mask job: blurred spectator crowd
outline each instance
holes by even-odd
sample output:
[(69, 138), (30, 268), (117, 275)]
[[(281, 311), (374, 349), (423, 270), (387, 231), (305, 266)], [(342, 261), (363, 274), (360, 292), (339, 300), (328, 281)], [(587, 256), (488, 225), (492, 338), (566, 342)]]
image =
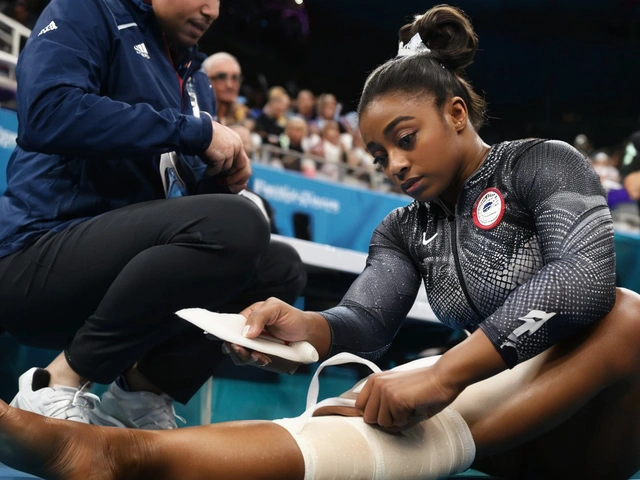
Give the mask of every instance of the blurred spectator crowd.
[[(294, 171), (304, 176), (389, 192), (400, 193), (373, 164), (373, 158), (367, 151), (360, 134), (356, 112), (344, 111), (343, 104), (330, 92), (316, 92), (293, 85), (256, 88), (243, 83), (242, 67), (236, 57), (226, 52), (219, 52), (209, 56), (201, 67), (209, 78), (216, 94), (218, 105), (218, 121), (234, 129), (242, 138), (249, 156), (256, 162), (264, 163), (273, 167)], [(589, 160), (600, 177), (607, 194), (617, 229), (640, 231), (639, 203), (640, 199), (640, 131), (630, 135), (623, 134), (618, 144), (596, 148), (585, 134), (577, 135), (572, 143)], [(0, 13), (28, 28), (33, 28), (37, 17), (49, 0), (0, 0)], [(9, 51), (9, 45), (2, 45), (3, 51)]]
[(243, 88), (241, 65), (235, 57), (227, 53), (219, 52), (208, 57), (201, 67), (211, 81), (218, 103), (218, 121), (233, 128), (245, 139), (246, 148), (253, 159), (275, 167), (299, 172), (304, 176), (387, 190), (393, 189), (374, 166), (372, 156), (365, 150), (358, 126), (356, 112), (343, 112), (342, 106), (333, 94), (326, 92), (318, 94), (307, 89), (291, 92), (282, 86), (271, 86), (264, 96), (247, 86)]
[(574, 145), (590, 162), (599, 176), (608, 198), (608, 202), (611, 209), (616, 230), (640, 232), (640, 154), (640, 130), (621, 139), (617, 144), (605, 147), (595, 148), (585, 133), (577, 135), (574, 140)]

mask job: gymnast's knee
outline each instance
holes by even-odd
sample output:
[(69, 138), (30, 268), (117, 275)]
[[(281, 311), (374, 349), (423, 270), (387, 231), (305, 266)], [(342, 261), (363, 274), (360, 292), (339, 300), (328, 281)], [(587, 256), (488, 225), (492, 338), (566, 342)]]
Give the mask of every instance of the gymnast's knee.
[(640, 294), (627, 289), (618, 288), (616, 292), (616, 301), (612, 311), (603, 318), (605, 329), (604, 335), (610, 335), (616, 348), (609, 351), (615, 366), (621, 369), (622, 373), (626, 372), (637, 375), (640, 370)]
[(365, 424), (361, 417), (324, 416), (310, 418), (300, 431), (297, 422), (286, 419), (274, 421), (289, 431), (299, 446), (305, 462), (305, 480), (322, 480), (350, 478), (367, 478), (378, 480), (391, 478), (418, 479), (428, 480), (446, 477), (469, 468), (475, 456), (475, 444), (467, 424), (457, 411), (448, 408), (438, 414), (398, 434), (388, 433), (377, 427)]

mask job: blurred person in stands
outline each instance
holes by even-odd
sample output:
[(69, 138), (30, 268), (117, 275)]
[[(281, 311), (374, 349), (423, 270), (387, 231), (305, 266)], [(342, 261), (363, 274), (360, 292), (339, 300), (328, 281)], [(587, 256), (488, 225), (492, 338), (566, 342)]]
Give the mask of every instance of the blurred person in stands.
[(593, 153), (594, 148), (590, 140), (586, 134), (579, 134), (574, 138), (573, 146), (579, 151), (586, 157), (588, 157)]
[[(246, 187), (252, 169), (238, 134), (212, 119), (217, 113), (209, 79), (199, 69), (204, 56), (198, 53), (197, 42), (219, 15), (219, 0), (82, 0), (57, 0), (45, 8), (17, 64), (19, 121), (17, 144), (7, 167), (8, 188), (0, 198), (0, 327), (25, 345), (63, 350), (46, 368), (31, 368), (20, 377), (19, 390), (11, 404), (46, 416), (77, 421), (153, 429), (176, 428), (173, 400), (186, 403), (210, 376), (222, 355), (200, 332), (173, 314), (181, 308), (197, 306), (234, 312), (277, 291), (294, 301), (305, 284), (304, 267), (286, 252), (279, 278), (263, 275), (264, 265), (274, 263), (282, 249), (270, 242), (269, 227), (258, 207), (235, 194)], [(110, 385), (101, 402), (89, 390), (92, 382)]]
[(216, 98), (217, 110), (217, 120), (224, 125), (230, 125), (242, 121), (247, 115), (248, 111), (248, 107), (238, 101), (240, 89), (243, 79), (241, 67), (236, 57), (226, 52), (218, 52), (207, 57), (202, 64), (202, 69), (209, 79), (213, 88)]
[[(479, 42), (465, 13), (453, 7), (437, 5), (401, 29), (399, 55), (377, 68), (367, 79), (360, 102), (360, 126), (366, 146), (386, 175), (415, 201), (390, 213), (373, 232), (366, 266), (338, 306), (321, 312), (301, 311), (273, 298), (242, 311), (247, 320), (245, 336), (254, 338), (266, 329), (276, 337), (288, 341), (309, 341), (328, 362), (354, 358), (349, 351), (374, 360), (388, 348), (424, 282), (430, 305), (440, 320), (452, 328), (468, 330), (470, 336), (441, 356), (377, 373), (314, 412), (312, 407), (300, 417), (269, 422), (235, 422), (167, 432), (124, 431), (60, 422), (48, 422), (0, 404), (0, 461), (52, 478), (83, 478), (94, 472), (105, 478), (224, 478), (323, 479), (333, 478), (436, 479), (473, 467), (501, 478), (568, 478), (627, 479), (640, 469), (640, 294), (615, 287), (615, 258), (612, 223), (601, 183), (586, 159), (573, 147), (557, 140), (527, 139), (487, 145), (477, 133), (484, 121), (486, 104), (466, 80), (465, 69), (473, 60)], [(229, 346), (240, 361), (262, 366), (272, 361), (267, 355)]]
[(331, 93), (324, 93), (319, 95), (316, 104), (317, 116), (310, 124), (310, 132), (320, 134), (326, 121), (336, 121), (339, 127), (340, 133), (345, 133), (348, 131), (345, 125), (342, 123), (340, 115), (342, 107), (338, 102), (335, 96)]
[(263, 142), (262, 138), (255, 130), (256, 126), (256, 122), (254, 118), (248, 116), (239, 123), (248, 128), (251, 133), (251, 139), (253, 147), (253, 151), (256, 153), (261, 146)]
[(290, 106), (290, 97), (283, 87), (276, 86), (271, 88), (268, 93), (267, 103), (263, 107), (262, 112), (256, 119), (255, 130), (261, 137), (264, 143), (276, 146), (280, 146), (280, 136), (284, 131), (286, 123), (286, 118), (285, 114)]
[[(636, 232), (640, 230), (640, 202), (636, 202), (640, 197), (633, 198), (623, 183), (626, 179), (629, 189), (633, 190), (633, 168), (640, 168), (640, 162), (634, 167), (635, 148), (631, 137), (626, 137), (624, 140), (605, 150), (597, 150), (592, 156), (592, 161), (594, 168), (600, 177), (607, 194), (608, 203), (614, 222), (614, 228), (619, 232), (625, 231)], [(623, 161), (628, 162), (623, 170)], [(626, 175), (631, 173), (630, 178)]]
[[(34, 28), (37, 16), (29, 6), (26, 0), (13, 0), (3, 13), (30, 29)], [(25, 44), (26, 40), (24, 40)], [(23, 43), (22, 47), (24, 47)]]
[[(28, 3), (27, 0), (13, 0), (6, 3), (6, 4), (2, 10), (2, 12), (10, 18), (18, 22), (28, 29), (33, 29), (38, 16), (34, 11), (33, 6)], [(12, 48), (10, 41), (2, 42), (2, 49), (10, 53)], [(27, 42), (27, 38), (23, 36), (20, 36), (20, 52), (23, 49)], [(13, 103), (15, 102), (11, 102), (12, 108), (14, 108)], [(6, 25), (1, 28), (8, 28)], [(6, 34), (10, 35), (11, 31)]]
[(250, 159), (254, 157), (255, 151), (255, 147), (251, 135), (251, 129), (241, 122), (228, 125), (230, 129), (237, 133), (240, 138), (242, 142), (243, 147), (247, 155)]
[(320, 141), (311, 148), (310, 152), (324, 159), (324, 163), (319, 167), (319, 172), (331, 179), (337, 181), (341, 179), (344, 174), (344, 170), (341, 166), (347, 165), (347, 154), (352, 142), (345, 142), (345, 138), (341, 134), (339, 124), (336, 120), (326, 120), (323, 124), (320, 134)]
[[(316, 162), (309, 158), (305, 158), (303, 154), (310, 151), (311, 147), (311, 139), (308, 134), (309, 130), (308, 125), (305, 119), (297, 114), (288, 118), (284, 133), (280, 138), (280, 146), (285, 152), (280, 155), (278, 155), (285, 169), (303, 172), (308, 176), (314, 176), (316, 169)], [(293, 152), (288, 155), (287, 152)]]
[(360, 184), (367, 187), (372, 187), (372, 177), (379, 174), (373, 161), (373, 157), (367, 150), (358, 126), (353, 129), (353, 145), (347, 152), (347, 164), (354, 169), (349, 172), (349, 176), (353, 178)]
[(618, 169), (614, 164), (612, 157), (605, 149), (598, 149), (591, 153), (588, 158), (594, 169), (598, 174), (603, 185), (606, 191), (622, 188), (620, 181), (620, 173)]
[(316, 117), (316, 99), (314, 94), (311, 90), (307, 89), (303, 89), (298, 92), (295, 101), (295, 111), (297, 115), (305, 119), (306, 123), (312, 122)]
[(249, 109), (247, 117), (255, 120), (262, 112), (262, 109), (266, 103), (267, 94), (263, 88), (259, 87), (253, 87), (250, 85), (243, 85), (242, 88), (243, 94), (246, 100), (246, 104)]
[(620, 172), (623, 180), (623, 184), (630, 198), (637, 201), (640, 209), (640, 131), (636, 131), (630, 135), (626, 143), (621, 163)]
[[(349, 112), (343, 116), (343, 121), (347, 128), (349, 133), (345, 133), (341, 134), (347, 153), (346, 163), (351, 168), (347, 170), (347, 175), (343, 180), (347, 182), (352, 182), (363, 187), (369, 188), (373, 186), (373, 182), (377, 181), (379, 177), (383, 177), (382, 172), (378, 172), (376, 167), (373, 162), (373, 158), (366, 148), (359, 127), (359, 121), (357, 112)], [(376, 183), (376, 187), (381, 186)]]
[(301, 153), (308, 151), (310, 147), (309, 143), (308, 126), (304, 118), (298, 115), (293, 116), (288, 118), (285, 128), (284, 135), (287, 139), (281, 143), (281, 146), (286, 147), (286, 149)]

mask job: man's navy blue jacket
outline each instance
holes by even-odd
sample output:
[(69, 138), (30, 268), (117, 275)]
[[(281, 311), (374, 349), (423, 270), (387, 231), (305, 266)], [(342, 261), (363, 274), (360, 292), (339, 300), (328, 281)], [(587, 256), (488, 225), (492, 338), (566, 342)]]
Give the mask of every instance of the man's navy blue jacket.
[(195, 117), (185, 84), (190, 80), (197, 95), (199, 109), (215, 115), (215, 98), (208, 77), (199, 71), (201, 57), (196, 48), (182, 49), (178, 65), (173, 66), (168, 45), (151, 7), (138, 0), (52, 0), (40, 17), (19, 59), (17, 69), (18, 139), (7, 169), (7, 190), (0, 200), (0, 258), (18, 250), (49, 231), (59, 231), (105, 212), (139, 202), (163, 198), (164, 194), (158, 166), (161, 153), (175, 150), (190, 164), (195, 181), (201, 180), (205, 165), (197, 156), (209, 146), (213, 135), (210, 117), (203, 113)]

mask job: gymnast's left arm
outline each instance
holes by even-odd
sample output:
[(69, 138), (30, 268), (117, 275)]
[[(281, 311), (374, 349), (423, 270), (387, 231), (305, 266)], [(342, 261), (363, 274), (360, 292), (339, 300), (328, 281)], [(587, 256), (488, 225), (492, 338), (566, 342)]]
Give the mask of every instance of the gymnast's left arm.
[(580, 154), (568, 145), (560, 142), (546, 142), (534, 147), (521, 158), (513, 176), (517, 193), (531, 208), (544, 261), (541, 269), (511, 293), (504, 304), (482, 322), (472, 335), (443, 355), (433, 366), (407, 371), (391, 371), (371, 376), (355, 403), (367, 423), (374, 423), (391, 430), (405, 428), (444, 409), (468, 386), (498, 373), (540, 353), (562, 339), (572, 335), (601, 318), (611, 310), (615, 301), (615, 259), (612, 221), (599, 178)]
[(531, 212), (534, 219), (537, 239), (543, 259), (543, 267), (510, 294), (505, 303), (479, 325), (510, 368), (540, 353), (561, 340), (575, 334), (604, 316), (612, 309), (615, 302), (615, 255), (612, 219), (599, 178), (586, 159), (568, 144), (556, 141), (548, 141), (537, 145), (525, 153), (514, 169), (511, 177), (516, 194)]

